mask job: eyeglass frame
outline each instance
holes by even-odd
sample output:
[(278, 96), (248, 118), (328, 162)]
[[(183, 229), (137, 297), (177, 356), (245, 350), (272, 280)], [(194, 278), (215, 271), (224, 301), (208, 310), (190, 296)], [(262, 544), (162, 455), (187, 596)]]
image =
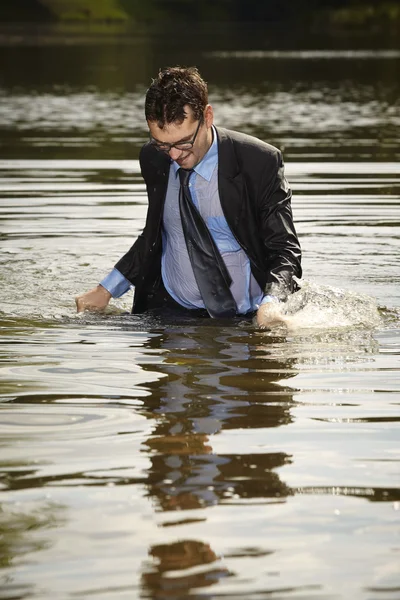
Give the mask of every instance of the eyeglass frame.
[[(164, 153), (169, 154), (172, 148), (183, 151), (192, 149), (196, 140), (200, 127), (203, 124), (204, 120), (203, 114), (199, 120), (198, 125), (194, 134), (193, 138), (190, 140), (179, 142), (173, 144), (167, 143), (160, 143), (155, 140), (150, 133), (150, 144), (154, 147), (159, 151)], [(181, 144), (186, 146), (183, 148), (178, 146)]]

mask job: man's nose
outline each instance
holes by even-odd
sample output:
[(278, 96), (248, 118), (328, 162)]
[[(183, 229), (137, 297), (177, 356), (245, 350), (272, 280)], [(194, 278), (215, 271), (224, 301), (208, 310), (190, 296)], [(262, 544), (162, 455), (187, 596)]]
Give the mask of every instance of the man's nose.
[(176, 148), (172, 147), (171, 147), (169, 151), (169, 155), (171, 159), (175, 161), (181, 156), (182, 152), (182, 151)]

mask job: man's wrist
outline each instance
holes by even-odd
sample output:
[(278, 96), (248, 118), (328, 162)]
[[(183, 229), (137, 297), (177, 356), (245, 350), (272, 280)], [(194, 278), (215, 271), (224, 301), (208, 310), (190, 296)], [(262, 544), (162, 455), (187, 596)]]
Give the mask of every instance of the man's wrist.
[(102, 284), (98, 284), (96, 289), (109, 299), (113, 296), (112, 295), (110, 291), (105, 288)]
[(266, 294), (268, 295), (265, 295), (260, 303), (260, 307), (261, 306), (268, 303), (279, 303), (279, 299), (275, 296), (270, 294)]
[(113, 298), (118, 298), (125, 294), (131, 287), (132, 285), (118, 270), (114, 268), (99, 284), (109, 292)]

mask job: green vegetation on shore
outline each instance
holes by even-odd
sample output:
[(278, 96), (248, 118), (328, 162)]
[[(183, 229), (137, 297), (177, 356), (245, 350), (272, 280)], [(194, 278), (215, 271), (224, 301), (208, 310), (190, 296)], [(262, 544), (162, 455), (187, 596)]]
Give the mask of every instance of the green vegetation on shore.
[(355, 6), (344, 7), (330, 12), (330, 19), (333, 24), (342, 25), (370, 26), (376, 24), (391, 23), (400, 22), (400, 4), (392, 2), (384, 2), (377, 4), (362, 4)]
[(168, 21), (193, 22), (272, 22), (295, 23), (304, 22), (337, 28), (356, 27), (381, 28), (397, 28), (400, 24), (400, 7), (397, 1), (373, 0), (205, 0), (200, 1), (196, 0), (13, 0), (13, 2), (0, 2), (0, 22), (30, 22), (121, 23), (144, 23), (148, 24)]
[(122, 7), (119, 0), (40, 0), (41, 4), (45, 5), (48, 10), (53, 14), (56, 19), (72, 21), (87, 20), (103, 21), (107, 20), (112, 21), (124, 21), (129, 19), (128, 15)]

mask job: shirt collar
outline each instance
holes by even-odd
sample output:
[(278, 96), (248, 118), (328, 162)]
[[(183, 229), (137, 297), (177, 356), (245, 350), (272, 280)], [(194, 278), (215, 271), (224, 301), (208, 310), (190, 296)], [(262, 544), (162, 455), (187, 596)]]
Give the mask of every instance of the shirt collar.
[[(215, 167), (218, 163), (218, 144), (216, 132), (214, 126), (212, 126), (213, 138), (212, 144), (207, 152), (201, 161), (194, 167), (194, 171), (203, 178), (210, 182)], [(172, 161), (172, 164), (174, 171), (176, 177), (177, 173), (180, 167), (175, 161)]]

